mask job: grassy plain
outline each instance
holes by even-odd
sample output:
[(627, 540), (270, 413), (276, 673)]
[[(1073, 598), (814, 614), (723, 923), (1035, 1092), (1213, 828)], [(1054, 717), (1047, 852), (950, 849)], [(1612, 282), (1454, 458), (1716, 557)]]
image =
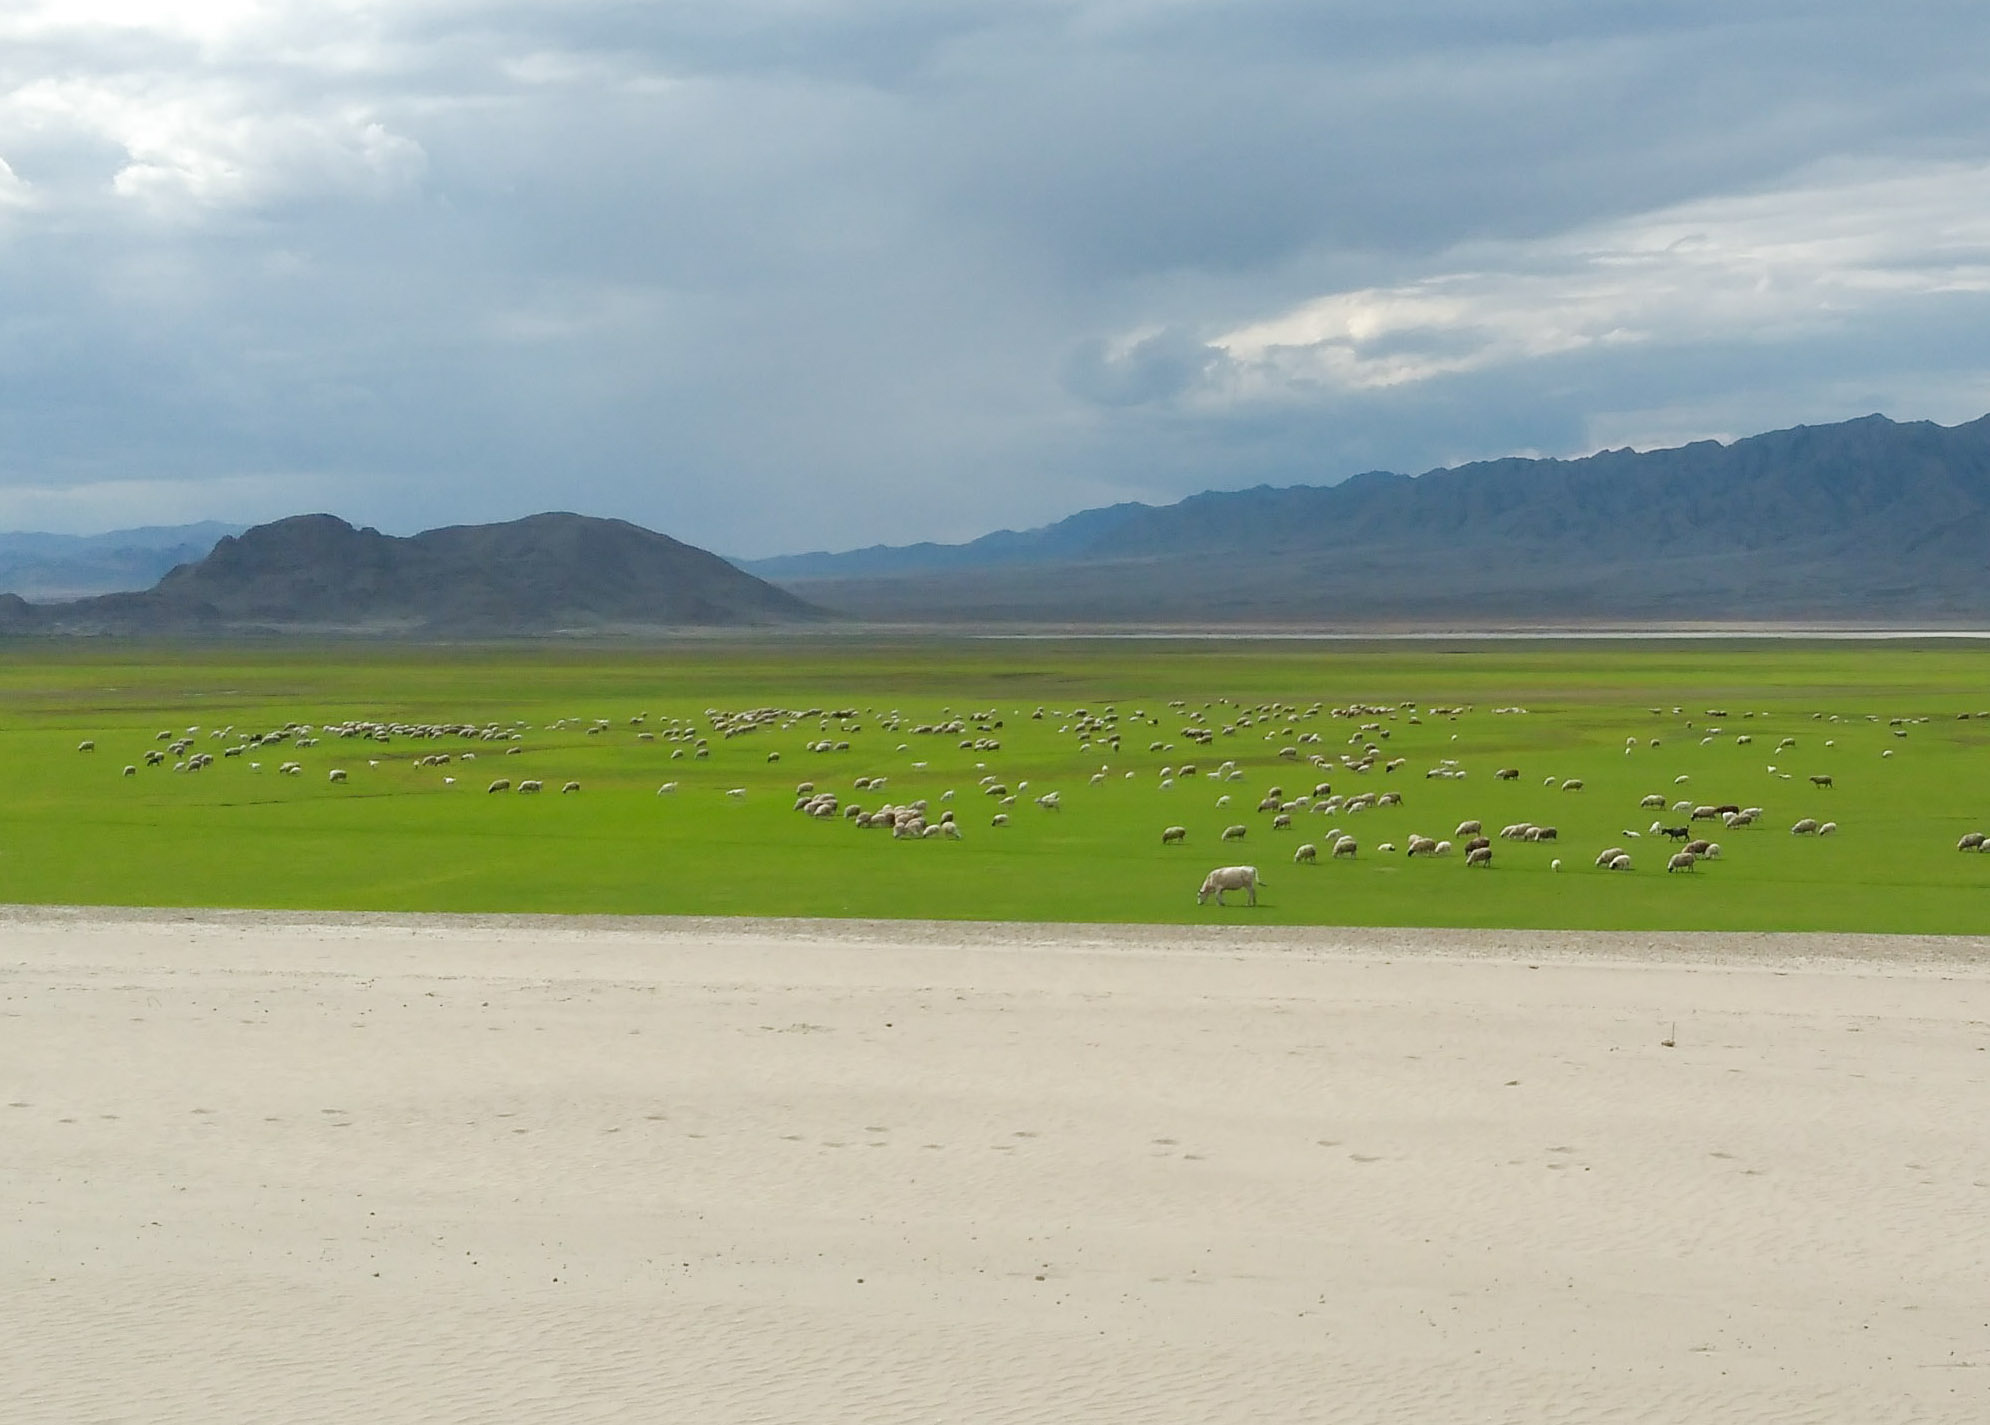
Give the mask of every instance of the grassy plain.
[[(1990, 829), (1990, 716), (1990, 647), (1972, 643), (1628, 642), (1376, 643), (945, 640), (828, 639), (443, 649), (340, 644), (306, 648), (19, 643), (0, 648), (0, 902), (424, 911), (555, 912), (1650, 929), (1821, 930), (1980, 933), (1990, 928), (1990, 858), (1953, 850), (1961, 832)], [(804, 779), (870, 807), (880, 797), (850, 790), (856, 776), (889, 776), (883, 798), (897, 803), (954, 789), (965, 840), (914, 842), (794, 814), (794, 785)], [(219, 756), (249, 730), (356, 720), (519, 724), (518, 755), (476, 741), (338, 740)], [(1665, 875), (1663, 841), (1626, 835), (1682, 816), (1638, 809), (1647, 793), (1767, 808), (1762, 826), (1715, 834), (1726, 854), (1690, 874)], [(1466, 818), (1556, 824), (1557, 845), (1498, 842), (1492, 871), (1380, 853), (1413, 831), (1443, 836)], [(1286, 833), (1253, 809), (1268, 783), (1305, 791), (1321, 780), (1340, 791), (1399, 790), (1404, 805), (1333, 818), (1300, 812)], [(857, 731), (808, 719), (729, 739), (710, 734), (709, 709), (855, 707)], [(1210, 865), (1255, 862), (1268, 881), (1257, 909), (1196, 907), (1193, 892)], [(192, 728), (215, 764), (195, 774), (141, 765), (159, 730)], [(1360, 722), (1381, 722), (1400, 771), (1353, 774), (1337, 764)], [(711, 750), (637, 738), (636, 714), (698, 724)], [(1272, 702), (1282, 709), (1199, 750), (1179, 735), (1195, 710), (1215, 729)], [(1118, 713), (1119, 752), (1070, 732), (1077, 708)], [(1028, 791), (995, 830), (977, 765)], [(950, 712), (994, 711), (1000, 731), (915, 735)], [(1422, 720), (1333, 717), (1348, 703), (1418, 706)], [(495, 775), (544, 778), (543, 796), (486, 795)], [(1631, 874), (1597, 871), (1591, 858), (1610, 843), (1633, 851)], [(1353, 863), (1324, 859), (1329, 824), (1360, 840)], [(1835, 838), (1792, 837), (1787, 828), (1803, 815), (1839, 822)], [(1164, 791), (1158, 772), (1188, 759), (1200, 772)], [(1337, 761), (1327, 770), (1279, 757), (1293, 746)], [(413, 765), (435, 751), (479, 754), (442, 768)], [(1319, 866), (1291, 864), (1300, 841), (1322, 845)], [(1246, 777), (1219, 784), (1204, 775), (1228, 758)], [(1446, 757), (1467, 769), (1464, 779), (1425, 778)], [(1241, 847), (1217, 841), (1232, 821), (1251, 827)], [(846, 753), (804, 750), (824, 736), (849, 741)], [(1055, 788), (1064, 809), (1042, 812), (1030, 798)], [(1160, 830), (1186, 825), (1187, 845), (1162, 847)], [(994, 753), (957, 746), (976, 734), (1001, 740)]]

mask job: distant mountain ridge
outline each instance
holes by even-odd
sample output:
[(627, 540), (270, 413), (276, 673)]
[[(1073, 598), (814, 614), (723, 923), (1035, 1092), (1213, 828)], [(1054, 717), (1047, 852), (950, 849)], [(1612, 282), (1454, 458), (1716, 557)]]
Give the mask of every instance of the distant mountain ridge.
[(32, 532), (0, 532), (0, 590), (36, 601), (67, 600), (112, 592), (148, 589), (175, 566), (203, 558), (220, 538), (241, 532), (244, 526), (208, 521), (195, 524), (133, 528), (86, 536)]
[(1056, 621), (1296, 620), (1314, 622), (1579, 619), (1941, 619), (1990, 617), (1990, 416), (1953, 427), (1874, 417), (1648, 452), (1614, 450), (1574, 460), (1504, 458), (1409, 476), (1373, 471), (1336, 484), (1202, 493), (1163, 508), (1134, 503), (1089, 510), (1035, 531), (1001, 531), (964, 545), (923, 545), (743, 562), (743, 566), (812, 599), (863, 617)]
[(712, 553), (623, 521), (550, 512), (502, 524), (446, 527), (403, 538), (357, 527), (328, 514), (295, 516), (220, 539), (205, 558), (173, 569), (151, 589), (42, 606), (0, 595), (0, 632), (219, 633), (296, 631), (427, 636), (494, 636), (777, 623), (820, 619), (825, 612), (727, 563)]

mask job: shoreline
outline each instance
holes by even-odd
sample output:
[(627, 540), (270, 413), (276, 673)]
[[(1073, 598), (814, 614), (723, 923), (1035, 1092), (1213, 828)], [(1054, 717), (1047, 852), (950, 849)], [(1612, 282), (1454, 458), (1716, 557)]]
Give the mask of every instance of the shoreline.
[(1595, 961), (1643, 965), (1689, 964), (1779, 967), (1867, 963), (1892, 966), (1990, 971), (1990, 936), (1888, 934), (1855, 932), (1616, 931), (1430, 927), (1183, 925), (1177, 923), (1041, 922), (526, 913), (327, 911), (210, 907), (134, 907), (0, 903), (0, 936), (9, 930), (137, 926), (167, 928), (203, 927), (244, 934), (265, 930), (408, 931), (453, 938), (610, 938), (618, 940), (780, 940), (857, 945), (929, 946), (937, 942), (972, 949), (1124, 951), (1194, 955), (1414, 956), (1434, 959)]

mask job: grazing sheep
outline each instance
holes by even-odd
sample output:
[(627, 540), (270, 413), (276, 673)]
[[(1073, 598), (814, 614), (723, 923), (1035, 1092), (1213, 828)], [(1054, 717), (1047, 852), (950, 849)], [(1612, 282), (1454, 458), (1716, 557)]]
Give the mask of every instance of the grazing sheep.
[(991, 826), (995, 827), (999, 827), (1008, 825), (1010, 819), (1006, 813), (996, 813), (991, 820)]
[(1606, 869), (1613, 871), (1628, 871), (1632, 869), (1632, 858), (1626, 853), (1614, 857), (1607, 865)]
[(343, 769), (331, 769), (328, 774), (328, 781), (336, 783), (341, 783), (347, 781), (347, 772)]
[(1809, 779), (1813, 785), (1821, 789), (1828, 789), (1833, 787), (1833, 779), (1831, 775), (1824, 774), (1810, 776)]
[(1517, 780), (1520, 775), (1519, 769), (1510, 767), (1497, 769), (1494, 774), (1495, 778), (1501, 780)]
[(1640, 808), (1663, 808), (1666, 804), (1666, 798), (1661, 794), (1651, 794), (1642, 798), (1640, 802)]
[(123, 769), (122, 775), (127, 777), (136, 775), (137, 769), (135, 765), (126, 764)]
[(1331, 854), (1333, 858), (1345, 857), (1351, 859), (1356, 859), (1358, 851), (1358, 845), (1354, 837), (1344, 835), (1334, 843)]
[(1713, 843), (1703, 839), (1695, 839), (1687, 843), (1683, 850), (1687, 853), (1697, 857), (1705, 857)]
[(1292, 859), (1295, 864), (1302, 863), (1313, 864), (1317, 862), (1317, 847), (1312, 843), (1303, 843), (1296, 848)]
[(519, 782), (516, 787), (517, 794), (537, 794), (543, 790), (543, 782), (538, 779), (526, 779)]
[(1816, 833), (1820, 836), (1825, 836), (1834, 834), (1838, 829), (1837, 823), (1830, 821), (1825, 821), (1818, 828)]
[(1281, 812), (1273, 818), (1272, 829), (1276, 830), (1289, 829), (1293, 823), (1290, 814)]
[(1594, 864), (1599, 867), (1608, 867), (1616, 858), (1627, 854), (1622, 847), (1611, 847), (1606, 849), (1597, 856)]
[(1161, 834), (1162, 845), (1185, 842), (1186, 828), (1178, 825), (1166, 827)]
[(1248, 894), (1248, 904), (1255, 906), (1257, 888), (1260, 883), (1256, 869), (1252, 865), (1215, 868), (1208, 873), (1197, 895), (1197, 905), (1205, 904), (1213, 894), (1219, 906), (1224, 905), (1223, 896), (1226, 891), (1243, 890)]
[(1468, 854), (1474, 851), (1491, 847), (1491, 839), (1482, 834), (1471, 837), (1465, 844), (1465, 848)]
[(744, 801), (747, 793), (745, 788), (733, 788), (727, 790), (725, 794), (728, 799)]
[(1551, 871), (1559, 872), (1562, 867), (1562, 861), (1558, 858), (1551, 861)]
[(562, 788), (562, 794), (577, 792), (581, 789), (579, 781), (567, 781)]
[(1490, 869), (1492, 862), (1492, 849), (1490, 844), (1468, 851), (1465, 863), (1468, 867), (1477, 866)]
[(1984, 833), (1978, 832), (1970, 832), (1964, 834), (1958, 841), (1956, 849), (1960, 851), (1978, 850), (1984, 845), (1985, 839)]
[(1551, 826), (1536, 826), (1530, 827), (1524, 838), (1530, 842), (1553, 841), (1558, 840), (1558, 828)]
[(1419, 855), (1434, 855), (1438, 844), (1435, 839), (1411, 833), (1407, 843), (1407, 857), (1413, 858)]
[(86, 739), (78, 743), (78, 752), (93, 752), (97, 749), (94, 740)]
[(1448, 855), (1453, 850), (1453, 843), (1449, 840), (1439, 840), (1431, 854), (1440, 857)]
[(1462, 837), (1478, 835), (1483, 829), (1481, 821), (1475, 819), (1461, 822), (1454, 832), (1454, 837)]
[(1583, 791), (1584, 784), (1581, 778), (1571, 778), (1563, 781), (1561, 785), (1561, 791)]
[(679, 784), (672, 780), (661, 785), (658, 790), (657, 795), (673, 795), (677, 792)]
[(1241, 840), (1246, 837), (1248, 828), (1242, 825), (1232, 825), (1224, 829), (1220, 836), (1221, 841)]
[(1799, 820), (1791, 827), (1791, 834), (1798, 835), (1815, 834), (1819, 828), (1819, 823), (1814, 819), (1805, 817)]
[(1691, 838), (1690, 827), (1660, 827), (1661, 834), (1672, 840), (1684, 841)]
[(1673, 854), (1668, 860), (1666, 868), (1668, 873), (1676, 871), (1693, 871), (1697, 858), (1690, 851), (1681, 851)]

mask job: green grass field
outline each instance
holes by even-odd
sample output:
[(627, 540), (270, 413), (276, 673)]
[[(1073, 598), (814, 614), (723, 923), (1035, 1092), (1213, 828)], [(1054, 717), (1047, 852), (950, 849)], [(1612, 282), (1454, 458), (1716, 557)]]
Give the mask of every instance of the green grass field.
[[(1990, 715), (1990, 648), (1968, 643), (1320, 643), (960, 640), (900, 643), (756, 638), (644, 648), (417, 649), (340, 645), (304, 650), (13, 643), (0, 670), (0, 902), (120, 905), (1310, 924), (1981, 933), (1990, 927), (1990, 858), (1954, 850), (1962, 832), (1990, 829)], [(1665, 841), (1626, 835), (1685, 815), (1638, 808), (1646, 794), (1765, 808), (1758, 827), (1707, 831), (1725, 853), (1689, 874), (1665, 874)], [(794, 813), (801, 780), (867, 807), (922, 798), (956, 810), (965, 838), (914, 842)], [(1380, 852), (1414, 832), (1447, 837), (1464, 818), (1556, 825), (1556, 844), (1495, 843), (1492, 870)], [(1254, 809), (1269, 784), (1307, 793), (1320, 781), (1342, 794), (1397, 790), (1403, 805), (1328, 817), (1301, 809), (1288, 832)], [(339, 739), (322, 729), (347, 722), (498, 724), (519, 741)], [(1256, 863), (1268, 882), (1256, 909), (1197, 907), (1193, 892), (1212, 865)], [(850, 721), (787, 717), (730, 739), (715, 732), (711, 709), (857, 710)], [(186, 729), (214, 764), (194, 773), (142, 761)], [(319, 744), (272, 743), (229, 757), (223, 749), (288, 723), (310, 724)], [(1022, 793), (999, 830), (978, 781), (990, 773)], [(1115, 717), (1120, 749), (1078, 734), (1078, 710)], [(988, 711), (1003, 725), (941, 736), (915, 727)], [(495, 776), (544, 779), (544, 795), (485, 794)], [(1634, 855), (1630, 874), (1594, 869), (1596, 851), (1618, 843)], [(1356, 860), (1328, 861), (1330, 826), (1357, 837)], [(1788, 834), (1804, 816), (1838, 822), (1828, 839)], [(664, 736), (672, 721), (708, 740), (709, 756)], [(1382, 751), (1366, 774), (1341, 765), (1372, 740)], [(1204, 748), (1182, 736), (1196, 712), (1215, 736)], [(1334, 717), (1352, 703), (1396, 708), (1392, 716)], [(1189, 761), (1199, 770), (1164, 790), (1158, 772)], [(1321, 846), (1320, 865), (1291, 863), (1302, 840)], [(1218, 843), (1229, 823), (1251, 828), (1241, 846)], [(1189, 828), (1185, 846), (1159, 844), (1168, 824)], [(852, 791), (854, 778), (882, 775), (883, 793)], [(1244, 771), (1234, 782), (1206, 775), (1228, 760)], [(1054, 789), (1063, 809), (1041, 811), (1032, 798)], [(999, 739), (1000, 751), (962, 750), (973, 737)], [(1467, 776), (1427, 778), (1447, 758)], [(826, 737), (849, 751), (807, 751)]]

